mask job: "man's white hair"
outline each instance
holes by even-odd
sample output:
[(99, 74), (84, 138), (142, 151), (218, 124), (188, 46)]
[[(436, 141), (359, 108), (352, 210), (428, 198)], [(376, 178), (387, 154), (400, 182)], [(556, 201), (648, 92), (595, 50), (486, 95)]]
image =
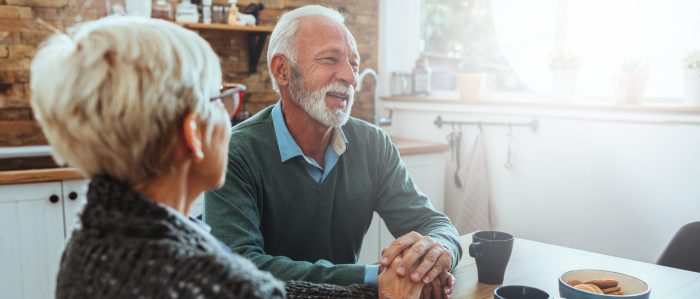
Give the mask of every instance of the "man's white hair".
[(70, 29), (68, 34), (56, 34), (42, 45), (31, 65), (31, 102), (35, 117), (40, 124), (46, 137), (54, 149), (54, 157), (59, 164), (66, 163), (81, 170), (86, 176), (108, 175), (127, 183), (143, 182), (169, 171), (184, 116), (192, 111), (205, 126), (205, 142), (209, 142), (215, 121), (220, 121), (220, 115), (208, 101), (218, 90), (221, 83), (221, 72), (218, 58), (207, 42), (195, 33), (165, 21), (135, 17), (109, 17), (81, 24)]
[(277, 54), (282, 54), (294, 62), (296, 62), (295, 44), (296, 40), (296, 34), (299, 28), (299, 22), (301, 18), (308, 16), (323, 16), (344, 26), (344, 17), (338, 11), (319, 5), (308, 5), (293, 10), (283, 14), (273, 30), (268, 44), (267, 63), (270, 76), (272, 82), (273, 90), (280, 91), (271, 69), (271, 61), (273, 56)]

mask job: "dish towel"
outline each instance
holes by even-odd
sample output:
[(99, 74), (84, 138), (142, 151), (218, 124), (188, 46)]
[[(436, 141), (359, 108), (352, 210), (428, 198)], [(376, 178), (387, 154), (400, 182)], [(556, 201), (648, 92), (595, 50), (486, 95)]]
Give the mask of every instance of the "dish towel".
[[(464, 156), (463, 163), (459, 175), (463, 183), (462, 187), (458, 187), (452, 179), (446, 179), (446, 203), (448, 216), (452, 219), (459, 233), (463, 234), (479, 230), (491, 230), (492, 224), (490, 206), (491, 197), (486, 155), (484, 146), (482, 133), (478, 133), (473, 143)], [(448, 178), (451, 178), (455, 171), (456, 167), (455, 163), (448, 163)]]

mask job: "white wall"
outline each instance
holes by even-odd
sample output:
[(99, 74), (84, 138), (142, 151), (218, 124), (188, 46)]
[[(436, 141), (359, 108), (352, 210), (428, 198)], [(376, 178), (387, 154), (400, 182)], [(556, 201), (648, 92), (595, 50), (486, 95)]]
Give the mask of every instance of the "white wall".
[(421, 27), (420, 26), (420, 8), (421, 0), (380, 0), (379, 29), (379, 71), (381, 86), (380, 95), (389, 95), (389, 83), (392, 72), (411, 72), (415, 61), (419, 55), (419, 48)]
[[(536, 134), (526, 128), (513, 127), (514, 167), (509, 170), (504, 167), (507, 151), (507, 127), (485, 127), (485, 139), (496, 229), (509, 232), (519, 237), (650, 262), (654, 262), (675, 231), (685, 223), (700, 220), (700, 115), (684, 114), (666, 114), (655, 112), (621, 112), (578, 109), (510, 107), (488, 105), (478, 106), (385, 102), (384, 107), (395, 109), (393, 125), (388, 129), (392, 135), (443, 142), (449, 128), (439, 129), (432, 123), (438, 114), (449, 120), (520, 122), (537, 118), (541, 126)], [(463, 150), (472, 142), (476, 132), (476, 128), (465, 128)]]

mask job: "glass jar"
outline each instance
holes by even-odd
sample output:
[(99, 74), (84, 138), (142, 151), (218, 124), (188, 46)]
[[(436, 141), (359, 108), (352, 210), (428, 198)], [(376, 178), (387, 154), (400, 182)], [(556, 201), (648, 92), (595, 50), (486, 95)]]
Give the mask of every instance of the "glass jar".
[(212, 7), (212, 23), (217, 23), (221, 24), (226, 23), (226, 16), (228, 16), (224, 14), (224, 7), (219, 5), (215, 5), (213, 6)]
[(165, 0), (158, 0), (153, 4), (152, 8), (152, 12), (151, 17), (154, 18), (161, 19), (169, 21), (173, 21), (174, 20), (173, 16), (172, 5)]
[(416, 60), (415, 67), (412, 74), (413, 78), (413, 94), (421, 96), (429, 96), (431, 91), (431, 70), (428, 66), (428, 60), (422, 57)]
[(177, 5), (176, 10), (176, 21), (179, 23), (197, 23), (199, 20), (199, 14), (196, 5), (192, 4), (190, 0), (184, 0), (179, 4)]
[(396, 72), (392, 72), (390, 84), (391, 84), (391, 95), (395, 96), (399, 95), (403, 95), (407, 93), (408, 85), (408, 81), (404, 74), (403, 74)]
[(202, 23), (207, 24), (211, 24), (212, 22), (212, 0), (202, 0), (201, 3), (202, 3), (201, 8), (202, 19)]

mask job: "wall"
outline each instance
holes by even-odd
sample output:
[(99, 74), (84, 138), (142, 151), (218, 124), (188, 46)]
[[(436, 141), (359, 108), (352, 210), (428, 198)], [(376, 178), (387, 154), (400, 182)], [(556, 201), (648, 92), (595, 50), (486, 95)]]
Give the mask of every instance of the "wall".
[[(539, 131), (535, 133), (524, 127), (513, 127), (513, 167), (509, 170), (504, 167), (508, 150), (507, 127), (483, 127), (495, 229), (506, 231), (524, 238), (649, 262), (654, 262), (677, 229), (685, 223), (700, 220), (700, 158), (700, 115), (696, 114), (572, 109), (485, 105), (411, 104), (385, 101), (384, 106), (395, 109), (394, 124), (388, 130), (397, 136), (444, 142), (450, 128), (439, 129), (432, 123), (439, 114), (447, 120), (518, 122), (527, 122), (534, 118), (539, 120)], [(475, 127), (464, 128), (463, 162), (478, 130)], [(451, 178), (453, 174), (447, 172), (446, 177)]]
[(392, 72), (409, 72), (413, 69), (415, 61), (419, 55), (421, 30), (420, 17), (421, 0), (385, 0), (380, 2), (380, 13), (379, 20), (380, 24), (379, 41), (379, 70), (383, 75), (380, 79), (381, 83), (380, 94), (385, 95), (390, 95), (390, 76)]
[[(0, 146), (42, 145), (47, 143), (33, 117), (29, 104), (30, 93), (28, 85), (29, 77), (29, 65), (39, 43), (52, 32), (42, 25), (35, 19), (41, 19), (52, 26), (62, 29), (76, 22), (78, 16), (83, 20), (95, 19), (105, 15), (105, 0), (86, 1), (82, 0), (0, 0)], [(244, 83), (248, 86), (247, 108), (254, 113), (277, 101), (277, 95), (272, 91), (264, 52), (260, 60), (257, 73), (248, 73), (248, 42), (246, 33), (200, 32), (210, 43), (221, 59), (224, 81)], [(346, 16), (346, 23), (356, 39), (362, 62), (361, 68), (378, 68), (378, 1), (325, 0), (321, 1), (283, 0), (265, 0), (267, 7), (261, 14), (261, 23), (266, 24), (274, 24), (275, 20), (285, 11), (308, 4), (319, 4), (338, 9)], [(372, 88), (357, 93), (353, 116), (367, 120), (371, 120), (373, 116)], [(14, 159), (0, 161), (0, 170), (7, 169), (43, 167), (52, 164), (49, 159)], [(239, 0), (237, 4), (241, 7), (257, 1)], [(226, 3), (226, 0), (216, 0), (215, 3)], [(373, 82), (366, 82), (369, 87), (375, 86)], [(111, 0), (113, 4), (124, 0)]]
[[(558, 109), (516, 106), (426, 104), (412, 104), (384, 101), (382, 107), (394, 109), (394, 124), (387, 129), (393, 135), (446, 143), (449, 128), (439, 129), (432, 123), (439, 114), (445, 119), (517, 122), (539, 118), (540, 130), (535, 134), (524, 128), (515, 127), (512, 146), (514, 166), (509, 170), (505, 168), (508, 147), (506, 127), (485, 127), (484, 134), (495, 228), (525, 238), (650, 262), (654, 262), (675, 231), (684, 223), (700, 220), (700, 160), (697, 155), (700, 151), (700, 115), (603, 111), (593, 111), (585, 109)], [(420, 0), (386, 0), (381, 2), (380, 29), (380, 69), (386, 74), (396, 71), (410, 71), (420, 48)], [(464, 128), (462, 162), (474, 139), (477, 128)], [(389, 75), (382, 82), (382, 94), (389, 94)], [(445, 184), (452, 184), (453, 173), (447, 172)], [(453, 163), (448, 156), (445, 163)], [(446, 206), (448, 214), (453, 211)]]

